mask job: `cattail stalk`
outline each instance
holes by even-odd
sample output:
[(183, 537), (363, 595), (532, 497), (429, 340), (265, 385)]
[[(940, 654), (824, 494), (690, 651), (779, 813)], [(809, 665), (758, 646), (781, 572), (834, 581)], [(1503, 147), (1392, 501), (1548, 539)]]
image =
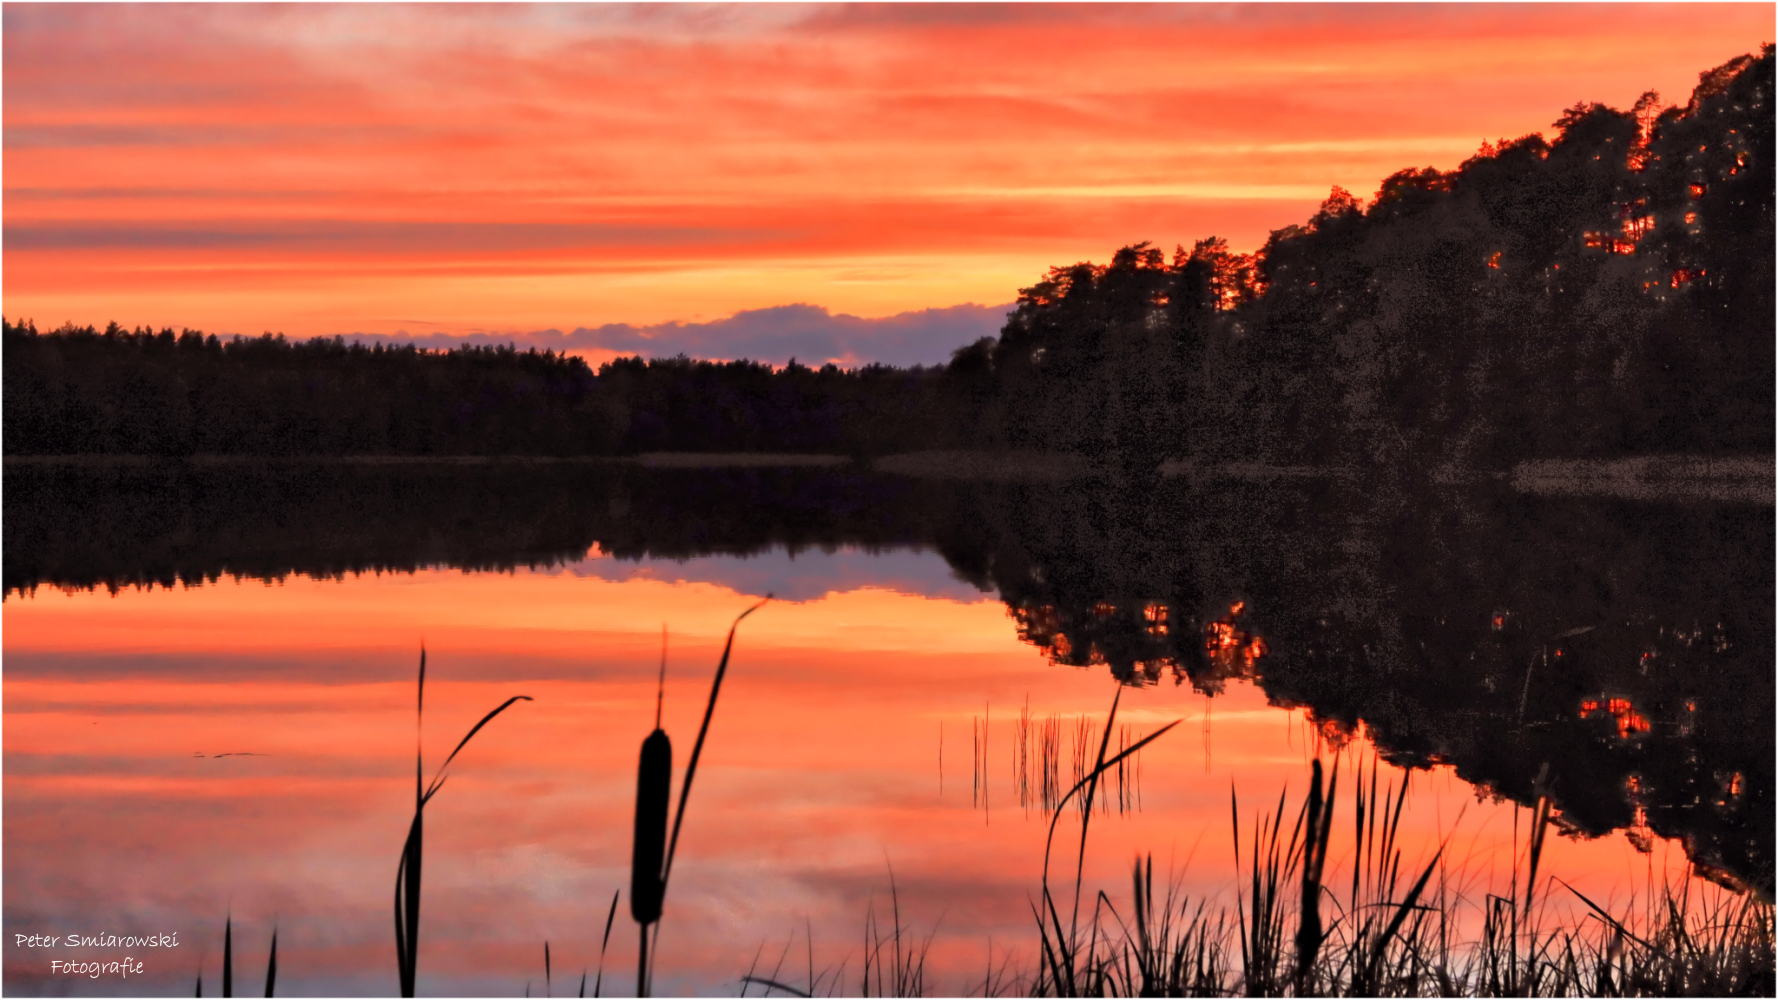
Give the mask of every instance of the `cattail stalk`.
[(631, 914), (640, 926), (637, 996), (649, 996), (649, 928), (660, 920), (664, 896), (690, 791), (730, 659), (735, 633), (740, 622), (772, 598), (771, 594), (738, 616), (730, 630), (713, 681), (703, 720), (688, 763), (670, 835), (665, 820), (669, 806), (672, 763), (671, 743), (659, 722), (664, 694), (665, 628), (660, 680), (657, 690), (656, 727), (643, 742), (639, 762), (632, 862)]

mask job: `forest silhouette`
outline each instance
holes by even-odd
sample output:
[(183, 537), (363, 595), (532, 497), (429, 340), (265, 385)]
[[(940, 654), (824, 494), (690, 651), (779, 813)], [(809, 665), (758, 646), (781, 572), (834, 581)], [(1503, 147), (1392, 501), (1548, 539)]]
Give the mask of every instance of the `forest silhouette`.
[(1151, 471), (1161, 459), (1499, 469), (1530, 458), (1608, 458), (1657, 453), (1769, 453), (1773, 448), (1773, 48), (1705, 72), (1686, 106), (1664, 108), (1652, 92), (1628, 110), (1578, 103), (1560, 115), (1553, 140), (1539, 134), (1489, 143), (1455, 170), (1407, 169), (1388, 177), (1368, 206), (1338, 187), (1308, 221), (1276, 231), (1255, 254), (1234, 254), (1216, 237), (1168, 253), (1145, 242), (1119, 249), (1109, 263), (1058, 266), (1021, 294), (1000, 336), (959, 348), (949, 365), (910, 369), (625, 358), (592, 368), (579, 358), (503, 347), (435, 351), (272, 337), (222, 339), (192, 331), (74, 327), (39, 333), (33, 321), (4, 322), (4, 425), (6, 455), (609, 456), (658, 451), (802, 452), (865, 456), (938, 449), (1022, 449), (1095, 455), (1112, 470)]

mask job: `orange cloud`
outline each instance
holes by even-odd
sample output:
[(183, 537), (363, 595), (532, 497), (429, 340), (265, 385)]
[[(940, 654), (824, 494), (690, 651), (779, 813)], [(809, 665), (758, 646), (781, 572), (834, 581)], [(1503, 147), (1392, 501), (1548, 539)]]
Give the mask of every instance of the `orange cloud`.
[(1454, 166), (1486, 139), (1541, 130), (1576, 99), (1628, 105), (1646, 88), (1683, 101), (1699, 71), (1754, 48), (1770, 34), (1769, 10), (1755, 5), (1095, 7), (894, 8), (634, 7), (80, 7), (9, 6), (5, 14), (5, 313), (45, 322), (122, 320), (254, 333), (493, 331), (702, 320), (799, 301), (866, 317), (972, 302), (1005, 302), (1052, 264), (1094, 257), (1143, 238), (1169, 245), (1218, 233), (1242, 248), (1309, 214), (1332, 184), (1364, 193), (1402, 165)]

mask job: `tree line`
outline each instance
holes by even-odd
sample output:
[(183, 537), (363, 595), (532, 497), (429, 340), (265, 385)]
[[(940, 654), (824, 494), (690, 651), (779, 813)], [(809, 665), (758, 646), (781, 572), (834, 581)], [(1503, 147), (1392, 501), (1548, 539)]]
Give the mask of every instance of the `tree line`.
[(1056, 267), (1021, 295), (1000, 336), (960, 348), (947, 366), (903, 368), (626, 358), (592, 368), (576, 357), (497, 346), (435, 351), (273, 337), (221, 339), (191, 331), (4, 324), (4, 443), (7, 454), (617, 455), (659, 450), (817, 452), (866, 455), (944, 448), (1026, 448), (1095, 454), (1140, 470), (1163, 458), (1354, 464), (1401, 462), (1494, 468), (1531, 457), (1611, 457), (1643, 453), (1769, 451), (1773, 448), (1773, 48), (1705, 72), (1686, 106), (1663, 108), (1653, 92), (1627, 110), (1577, 103), (1555, 122), (1555, 133), (1489, 143), (1455, 170), (1407, 169), (1388, 177), (1368, 205), (1338, 187), (1308, 222), (1276, 231), (1255, 254), (1236, 254), (1215, 237), (1167, 253), (1145, 242), (1121, 248), (1108, 263)]
[(621, 358), (592, 369), (583, 359), (553, 352), (472, 346), (445, 351), (348, 343), (340, 338), (295, 341), (273, 335), (225, 340), (193, 331), (74, 327), (39, 334), (31, 323), (5, 323), (4, 445), (9, 455), (496, 455), (574, 456), (635, 454), (648, 451), (882, 453), (958, 434), (935, 405), (949, 378), (943, 369), (788, 365), (780, 370), (762, 362)]
[(1553, 141), (1538, 134), (1489, 144), (1454, 171), (1404, 170), (1386, 179), (1369, 207), (1337, 187), (1308, 223), (1277, 230), (1255, 255), (1238, 255), (1214, 238), (1167, 255), (1146, 243), (1122, 248), (1107, 265), (1060, 266), (1022, 294), (1001, 336), (961, 351), (952, 367), (968, 370), (979, 402), (973, 421), (988, 440), (1082, 451), (1306, 462), (1337, 456), (1356, 462), (1399, 456), (1488, 467), (1527, 458), (1772, 449), (1773, 292), (1772, 47), (1705, 73), (1687, 106), (1662, 109), (1651, 92), (1628, 111), (1578, 103), (1560, 116)]

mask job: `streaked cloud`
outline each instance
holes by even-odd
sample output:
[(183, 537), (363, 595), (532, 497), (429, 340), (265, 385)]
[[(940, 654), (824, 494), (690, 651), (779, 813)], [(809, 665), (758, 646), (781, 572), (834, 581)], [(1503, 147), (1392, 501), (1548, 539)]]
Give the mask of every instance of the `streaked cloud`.
[(594, 223), (483, 223), (322, 220), (310, 222), (272, 222), (224, 227), (171, 225), (149, 222), (127, 225), (80, 223), (6, 225), (3, 238), (8, 249), (33, 250), (280, 248), (296, 251), (327, 251), (351, 253), (490, 252), (509, 250), (563, 250), (605, 246), (694, 245), (759, 240), (764, 234), (734, 228), (606, 225)]
[(1701, 71), (1754, 48), (1772, 34), (1769, 5), (1554, 5), (56, 5), (10, 4), (3, 8), (6, 314), (317, 334), (396, 331), (399, 317), (449, 312), (445, 329), (535, 329), (693, 321), (806, 301), (854, 317), (890, 317), (928, 307), (1007, 300), (1051, 264), (1106, 257), (1120, 245), (1150, 239), (1167, 246), (1217, 234), (1243, 249), (1309, 214), (1335, 183), (1363, 196), (1402, 166), (1454, 167), (1483, 141), (1540, 131), (1577, 99), (1628, 105), (1647, 88), (1682, 102)]

